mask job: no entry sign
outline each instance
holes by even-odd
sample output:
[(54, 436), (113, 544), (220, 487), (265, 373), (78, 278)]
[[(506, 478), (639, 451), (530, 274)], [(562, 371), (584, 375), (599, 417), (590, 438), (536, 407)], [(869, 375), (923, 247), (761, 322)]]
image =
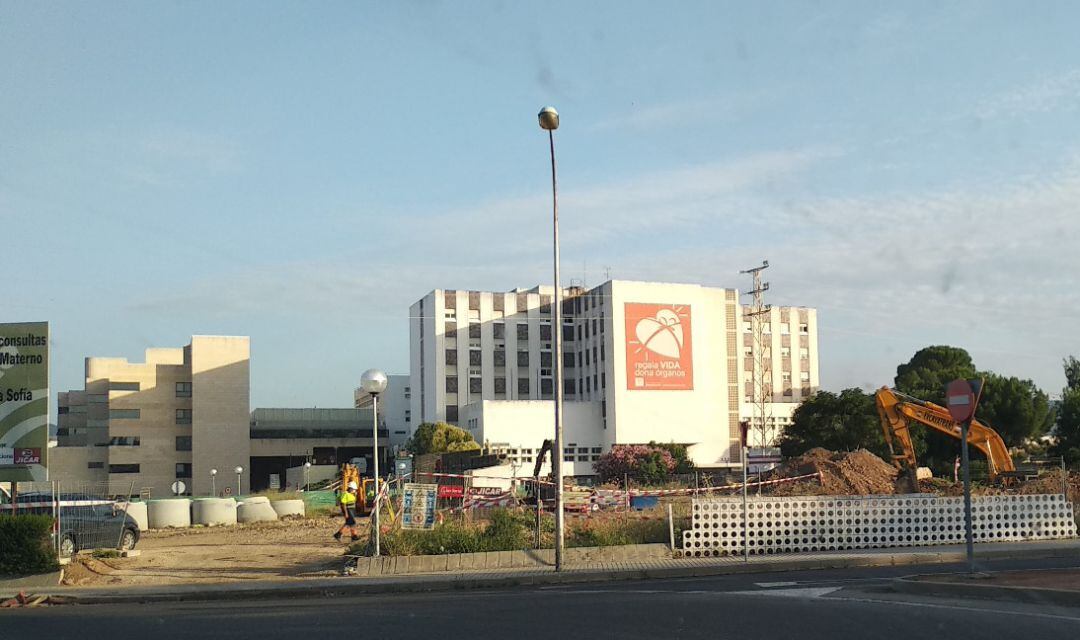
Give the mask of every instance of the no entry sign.
[(981, 390), (981, 381), (972, 381), (961, 379), (957, 379), (950, 382), (946, 387), (946, 404), (951, 417), (957, 422), (963, 423), (973, 418)]

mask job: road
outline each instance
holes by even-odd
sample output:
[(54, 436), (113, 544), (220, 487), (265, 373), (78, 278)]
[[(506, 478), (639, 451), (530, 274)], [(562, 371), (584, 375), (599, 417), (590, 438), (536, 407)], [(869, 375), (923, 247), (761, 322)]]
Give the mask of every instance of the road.
[[(693, 638), (736, 638), (740, 640), (787, 638), (802, 640), (947, 638), (951, 640), (1003, 637), (1043, 638), (1074, 637), (1080, 628), (1080, 609), (988, 601), (931, 599), (888, 592), (890, 579), (914, 572), (912, 567), (818, 571), (491, 590), (281, 601), (74, 606), (0, 612), (0, 625), (5, 639), (78, 637), (82, 640), (112, 639), (134, 633), (159, 640), (174, 638), (213, 638), (248, 639), (326, 637), (467, 639), (580, 637), (632, 639)], [(1078, 561), (1014, 561), (994, 563), (989, 569), (1033, 568), (1080, 565)], [(920, 567), (919, 572), (957, 571), (955, 566)]]

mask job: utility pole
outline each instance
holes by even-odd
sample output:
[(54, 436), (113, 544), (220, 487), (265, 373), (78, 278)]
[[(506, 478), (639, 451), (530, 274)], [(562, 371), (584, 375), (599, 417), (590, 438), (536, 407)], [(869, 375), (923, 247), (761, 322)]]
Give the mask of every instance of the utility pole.
[[(771, 367), (771, 331), (766, 335), (765, 329), (768, 324), (771, 306), (764, 303), (764, 294), (769, 288), (769, 282), (762, 282), (761, 273), (770, 266), (768, 261), (764, 259), (761, 266), (741, 271), (740, 274), (751, 274), (754, 288), (743, 295), (752, 295), (752, 302), (743, 315), (744, 319), (750, 321), (753, 338), (753, 364), (752, 379), (753, 391), (752, 398), (754, 409), (751, 419), (751, 428), (760, 432), (759, 445), (763, 447), (770, 445), (769, 430), (769, 415), (771, 411), (772, 390)], [(751, 444), (747, 441), (747, 450)]]

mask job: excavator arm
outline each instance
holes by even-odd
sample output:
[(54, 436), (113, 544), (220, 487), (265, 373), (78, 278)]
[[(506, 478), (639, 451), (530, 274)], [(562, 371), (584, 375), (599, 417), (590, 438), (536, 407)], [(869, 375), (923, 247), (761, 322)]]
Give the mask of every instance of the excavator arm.
[[(886, 441), (893, 455), (893, 464), (899, 468), (916, 469), (917, 463), (909, 428), (911, 422), (916, 422), (957, 439), (962, 439), (961, 425), (953, 420), (947, 409), (938, 405), (915, 398), (888, 388), (884, 387), (877, 391), (875, 398)], [(1003, 440), (993, 429), (973, 419), (969, 428), (968, 443), (984, 454), (988, 461), (991, 479), (1003, 474), (1015, 472), (1015, 466)]]

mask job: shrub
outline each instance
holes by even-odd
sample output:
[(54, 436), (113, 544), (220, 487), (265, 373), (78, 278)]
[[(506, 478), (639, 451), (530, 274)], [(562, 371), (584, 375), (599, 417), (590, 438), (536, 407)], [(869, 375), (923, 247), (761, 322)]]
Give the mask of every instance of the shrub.
[(51, 539), (53, 521), (52, 517), (41, 515), (2, 515), (0, 519), (0, 575), (32, 575), (56, 570), (58, 565)]
[(651, 485), (663, 483), (676, 470), (678, 463), (670, 451), (665, 448), (654, 445), (614, 445), (609, 452), (603, 455), (594, 463), (594, 467), (602, 482), (614, 482), (621, 483), (625, 475), (638, 482)]
[(668, 523), (664, 520), (653, 520), (611, 518), (583, 520), (574, 524), (568, 529), (567, 546), (574, 547), (616, 546), (633, 544), (664, 543), (669, 541)]

